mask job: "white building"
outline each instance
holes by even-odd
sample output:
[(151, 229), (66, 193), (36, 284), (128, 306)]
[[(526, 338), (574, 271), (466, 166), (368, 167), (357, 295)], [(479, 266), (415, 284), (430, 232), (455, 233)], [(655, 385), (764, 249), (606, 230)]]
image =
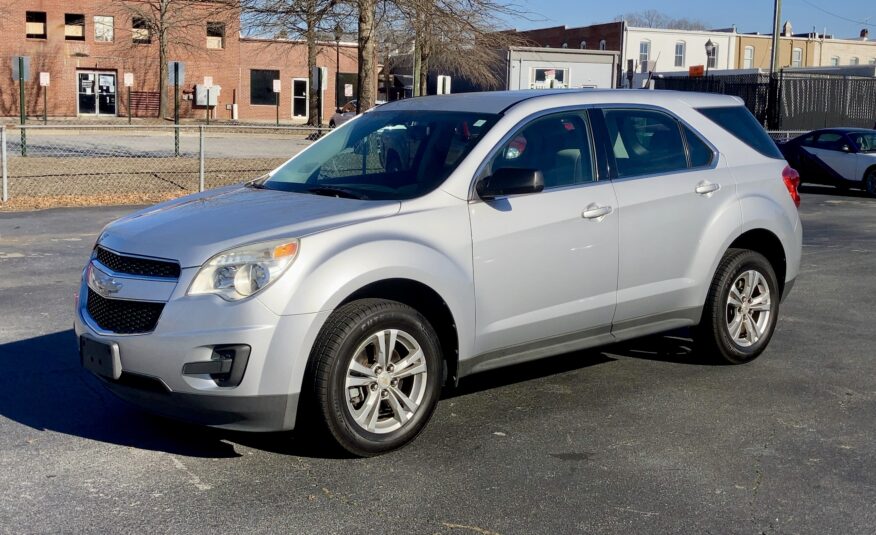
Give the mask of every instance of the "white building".
[[(624, 32), (623, 46), (621, 64), (626, 75), (629, 60), (633, 60), (634, 73), (663, 72), (688, 72), (690, 67), (702, 66), (710, 70), (736, 69), (737, 34), (735, 28), (725, 31), (693, 31), (632, 27), (626, 26)], [(706, 45), (710, 40), (714, 48), (713, 54), (707, 56)]]
[(559, 49), (524, 47), (510, 47), (507, 56), (507, 90), (556, 88), (561, 89), (584, 88), (614, 88), (618, 70), (618, 54), (614, 52), (591, 50)]

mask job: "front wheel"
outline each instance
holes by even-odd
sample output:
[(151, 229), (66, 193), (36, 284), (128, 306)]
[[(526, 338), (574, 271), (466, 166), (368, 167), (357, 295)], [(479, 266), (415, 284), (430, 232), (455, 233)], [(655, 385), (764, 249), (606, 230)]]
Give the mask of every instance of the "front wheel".
[(414, 439), (424, 428), (436, 407), (441, 387), (443, 362), (437, 335), (426, 319), (413, 308), (398, 302), (374, 299), (364, 299), (342, 306), (329, 317), (314, 346), (312, 358), (313, 370), (312, 395), (319, 425), (346, 451), (359, 456), (373, 456), (402, 447)]
[(739, 364), (750, 362), (759, 356), (766, 348), (774, 332), (778, 316), (781, 297), (774, 269), (764, 256), (754, 251), (738, 249), (731, 249), (725, 254), (710, 287), (701, 323), (695, 330), (695, 338), (698, 350), (706, 356), (724, 363)]

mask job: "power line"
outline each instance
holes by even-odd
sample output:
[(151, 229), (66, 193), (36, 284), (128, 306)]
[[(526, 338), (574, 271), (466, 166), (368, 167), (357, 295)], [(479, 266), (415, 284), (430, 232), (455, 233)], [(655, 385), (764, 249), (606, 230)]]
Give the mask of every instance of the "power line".
[(826, 14), (845, 21), (869, 27), (876, 27), (876, 25), (869, 23), (869, 18), (864, 20), (858, 20), (846, 17), (833, 12), (827, 10), (808, 0), (800, 0), (804, 3)]

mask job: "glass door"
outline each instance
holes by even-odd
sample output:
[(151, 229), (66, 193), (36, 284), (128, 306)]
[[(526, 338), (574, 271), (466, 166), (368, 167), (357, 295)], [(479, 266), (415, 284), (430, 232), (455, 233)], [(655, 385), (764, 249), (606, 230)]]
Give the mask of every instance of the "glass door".
[(308, 95), (308, 87), (309, 81), (306, 79), (292, 79), (292, 96), (293, 100), (292, 105), (292, 114), (293, 118), (307, 118), (309, 114)]
[(117, 79), (116, 73), (77, 71), (78, 115), (113, 116), (117, 115), (116, 83)]
[(97, 73), (98, 83), (98, 115), (107, 115), (116, 116), (116, 73)]
[(94, 115), (97, 111), (97, 102), (95, 88), (96, 77), (95, 73), (83, 72), (78, 72), (77, 76), (78, 82), (77, 86), (78, 94), (78, 115)]

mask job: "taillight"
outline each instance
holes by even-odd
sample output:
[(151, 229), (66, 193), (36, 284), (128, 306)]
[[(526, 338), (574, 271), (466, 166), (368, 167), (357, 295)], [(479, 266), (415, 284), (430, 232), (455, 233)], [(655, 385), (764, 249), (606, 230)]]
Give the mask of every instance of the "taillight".
[(801, 198), (798, 190), (800, 183), (800, 175), (796, 170), (789, 166), (786, 166), (782, 173), (782, 177), (785, 185), (796, 207), (799, 207), (801, 203)]

